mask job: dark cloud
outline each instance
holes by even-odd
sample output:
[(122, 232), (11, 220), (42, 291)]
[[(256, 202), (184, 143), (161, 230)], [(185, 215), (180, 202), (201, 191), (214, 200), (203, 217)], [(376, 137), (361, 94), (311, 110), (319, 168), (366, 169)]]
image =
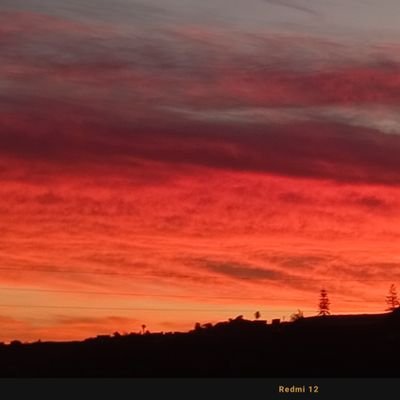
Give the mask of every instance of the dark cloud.
[(295, 271), (298, 270), (306, 271), (310, 271), (321, 266), (329, 264), (336, 257), (325, 255), (326, 256), (318, 255), (305, 255), (301, 254), (297, 255), (276, 255), (268, 256), (264, 257), (264, 259), (282, 268)]
[[(43, 109), (37, 116), (20, 114), (19, 119), (7, 120), (0, 116), (0, 153), (4, 156), (48, 163), (52, 165), (63, 164), (71, 168), (79, 168), (91, 163), (107, 165), (114, 169), (124, 165), (132, 169), (140, 162), (148, 161), (166, 163), (170, 165), (195, 165), (223, 169), (276, 174), (288, 176), (335, 180), (339, 182), (400, 183), (400, 136), (383, 134), (373, 130), (329, 123), (303, 123), (280, 125), (270, 125), (254, 124), (250, 127), (228, 123), (221, 124), (206, 122), (178, 121), (166, 116), (159, 117), (153, 122), (116, 119), (112, 113), (93, 114), (95, 121), (85, 118), (85, 114), (76, 107), (56, 107), (44, 104)], [(365, 205), (376, 205), (372, 199), (360, 199)], [(51, 110), (49, 117), (44, 115)]]
[(110, 329), (118, 328), (118, 324), (124, 325), (129, 324), (135, 325), (139, 322), (137, 319), (118, 316), (91, 317), (87, 316), (81, 317), (77, 316), (61, 315), (56, 315), (55, 318), (56, 323), (63, 325), (95, 325), (97, 326), (101, 324), (106, 326), (109, 325)]
[(252, 280), (256, 281), (259, 280), (280, 281), (288, 278), (292, 276), (283, 272), (271, 269), (266, 268), (262, 268), (251, 266), (226, 262), (203, 261), (202, 265), (210, 271), (220, 274), (228, 276), (235, 279), (246, 280)]
[(288, 191), (286, 192), (282, 193), (279, 196), (279, 200), (291, 204), (299, 204), (303, 203), (305, 204), (309, 204), (311, 200), (312, 199), (303, 193)]
[(285, 0), (261, 0), (263, 1), (270, 4), (282, 6), (293, 10), (302, 12), (308, 14), (312, 16), (317, 16), (319, 15), (315, 10), (310, 7), (307, 7), (303, 5), (298, 1), (293, 0), (289, 1)]
[(78, 0), (71, 0), (67, 3), (59, 0), (3, 0), (1, 4), (1, 9), (8, 11), (13, 11), (39, 13), (65, 19), (71, 18), (72, 19), (86, 22), (91, 21), (113, 23), (139, 23), (141, 22), (150, 23), (156, 18), (162, 17), (165, 12), (164, 8), (153, 5), (145, 4), (144, 2), (131, 0), (113, 0), (111, 4), (109, 0), (82, 1)]
[[(278, 56), (271, 65), (265, 54), (255, 50), (246, 53), (240, 46), (226, 52), (220, 50), (228, 47), (222, 37), (219, 48), (210, 40), (195, 40), (182, 29), (181, 35), (164, 29), (143, 39), (143, 34), (124, 36), (71, 23), (50, 17), (50, 28), (42, 29), (35, 16), (28, 15), (19, 19), (13, 30), (8, 21), (9, 34), (24, 38), (17, 47), (12, 39), (1, 42), (0, 71), (5, 73), (6, 91), (2, 92), (1, 99), (6, 111), (0, 115), (0, 152), (1, 156), (46, 163), (50, 171), (55, 164), (79, 169), (91, 164), (102, 164), (112, 170), (127, 166), (131, 170), (148, 161), (176, 166), (193, 165), (223, 169), (335, 180), (341, 182), (400, 183), (400, 136), (383, 134), (376, 130), (349, 125), (338, 117), (327, 121), (310, 120), (306, 122), (290, 120), (290, 108), (294, 106), (305, 109), (312, 105), (397, 104), (400, 100), (397, 66), (372, 67), (368, 64), (324, 70), (309, 68), (301, 71), (295, 66), (306, 59), (312, 60), (313, 50), (332, 46), (311, 39), (300, 45), (294, 37), (285, 40), (296, 56), (281, 48), (282, 40), (278, 38), (257, 39), (257, 43), (265, 43), (272, 56), (277, 52)], [(257, 106), (274, 108), (287, 106), (288, 118), (272, 122), (247, 122), (199, 120), (171, 111), (182, 107), (207, 114), (228, 109), (238, 110)], [(243, 33), (244, 44), (252, 44), (251, 38)], [(304, 56), (303, 48), (309, 49), (311, 54)], [(48, 21), (42, 15), (39, 21)]]
[[(198, 265), (198, 266), (214, 273), (240, 281), (248, 281), (254, 283), (262, 283), (267, 282), (281, 287), (283, 286), (293, 288), (297, 290), (312, 291), (316, 291), (321, 285), (319, 281), (305, 276), (307, 275), (296, 275), (277, 269), (273, 269), (266, 267), (260, 267), (249, 264), (231, 262), (215, 261), (207, 259), (193, 261)], [(300, 267), (297, 272), (303, 272)]]
[(356, 195), (350, 200), (358, 205), (365, 207), (372, 210), (386, 210), (391, 207), (387, 200), (377, 196), (373, 195)]
[(328, 272), (335, 274), (338, 280), (344, 280), (349, 279), (355, 281), (364, 281), (368, 284), (382, 282), (386, 282), (389, 284), (398, 281), (400, 277), (400, 263), (394, 262), (384, 262), (372, 261), (368, 263), (358, 262), (359, 263), (349, 260), (347, 262), (341, 261), (333, 264), (327, 268)]

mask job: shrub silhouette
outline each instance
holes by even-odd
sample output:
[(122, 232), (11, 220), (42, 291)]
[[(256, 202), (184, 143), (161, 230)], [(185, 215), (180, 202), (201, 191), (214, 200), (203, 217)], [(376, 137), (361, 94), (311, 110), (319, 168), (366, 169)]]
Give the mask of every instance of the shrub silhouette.
[(299, 309), (298, 308), (297, 312), (292, 314), (290, 318), (291, 321), (294, 322), (295, 322), (304, 318), (304, 312)]

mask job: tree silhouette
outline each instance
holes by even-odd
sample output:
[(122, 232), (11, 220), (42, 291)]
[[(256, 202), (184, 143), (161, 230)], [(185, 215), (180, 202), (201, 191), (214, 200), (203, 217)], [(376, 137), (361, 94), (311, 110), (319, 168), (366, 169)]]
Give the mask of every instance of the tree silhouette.
[(298, 308), (297, 312), (292, 314), (290, 318), (291, 321), (294, 322), (304, 318), (304, 312), (299, 309)]
[(256, 320), (260, 319), (261, 315), (262, 314), (258, 311), (257, 310), (254, 314), (254, 316)]
[(145, 324), (142, 324), (141, 329), (142, 327), (142, 334), (145, 334), (146, 326)]
[(386, 303), (388, 306), (387, 311), (392, 311), (399, 307), (400, 305), (399, 300), (398, 302), (397, 292), (395, 284), (391, 284), (388, 295), (386, 297)]
[(330, 315), (330, 302), (329, 300), (327, 291), (325, 289), (321, 289), (320, 294), (319, 307), (319, 311), (318, 315), (321, 316), (325, 316)]

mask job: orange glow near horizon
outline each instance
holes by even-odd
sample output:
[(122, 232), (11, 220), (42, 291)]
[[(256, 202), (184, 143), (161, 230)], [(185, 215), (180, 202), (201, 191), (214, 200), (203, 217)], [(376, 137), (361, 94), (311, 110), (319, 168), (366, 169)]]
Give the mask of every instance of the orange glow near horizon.
[(396, 247), (399, 189), (381, 186), (344, 184), (306, 179), (294, 179), (255, 173), (226, 172), (198, 168), (170, 175), (168, 180), (135, 187), (128, 183), (134, 174), (117, 175), (77, 176), (52, 177), (51, 190), (42, 182), (9, 182), (1, 187), (3, 234), (0, 262), (2, 266), (1, 289), (3, 315), (13, 315), (2, 334), (3, 341), (15, 337), (30, 340), (42, 338), (71, 339), (117, 330), (127, 332), (138, 331), (143, 323), (152, 331), (190, 330), (196, 322), (218, 321), (241, 314), (252, 319), (254, 311), (260, 310), (264, 318), (287, 317), (299, 307), (308, 315), (315, 315), (319, 290), (322, 286), (328, 290), (334, 313), (379, 312), (384, 310), (384, 298), (389, 284), (396, 281), (400, 255)]

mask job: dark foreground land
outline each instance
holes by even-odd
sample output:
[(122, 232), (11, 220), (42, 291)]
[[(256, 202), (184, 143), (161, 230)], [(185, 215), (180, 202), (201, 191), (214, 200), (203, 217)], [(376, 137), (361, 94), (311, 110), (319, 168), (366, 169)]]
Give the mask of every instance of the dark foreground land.
[(267, 325), (262, 321), (248, 321), (240, 318), (212, 326), (208, 325), (187, 333), (139, 334), (103, 336), (79, 342), (47, 342), (27, 344), (16, 343), (0, 346), (0, 377), (7, 377), (400, 377), (400, 314), (396, 312), (376, 315), (335, 316), (306, 318), (293, 323), (284, 323), (277, 325)]

